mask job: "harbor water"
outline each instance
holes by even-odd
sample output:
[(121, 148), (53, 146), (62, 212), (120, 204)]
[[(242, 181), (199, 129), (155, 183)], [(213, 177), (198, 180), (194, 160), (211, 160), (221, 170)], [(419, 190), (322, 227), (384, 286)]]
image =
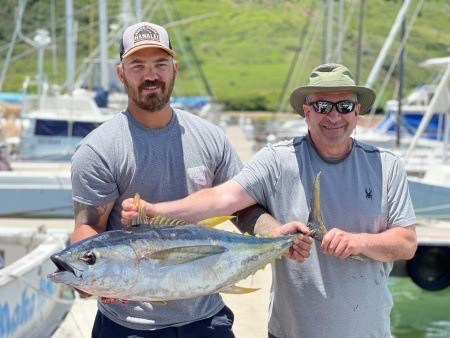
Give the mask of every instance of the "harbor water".
[[(426, 291), (418, 287), (408, 278), (390, 278), (389, 285), (394, 301), (394, 305), (391, 315), (392, 336), (404, 338), (435, 337), (450, 337), (450, 287), (442, 291), (436, 292)], [(271, 270), (269, 266), (264, 270), (259, 271), (256, 275), (240, 283), (241, 286), (260, 288), (259, 291), (246, 295), (223, 295), (226, 303), (235, 313), (234, 331), (237, 338), (267, 337), (267, 317), (269, 301), (271, 278)], [(96, 301), (92, 298), (85, 300), (77, 300), (59, 329), (53, 334), (52, 338), (71, 338), (90, 337), (96, 310)], [(0, 226), (11, 227), (37, 227), (44, 226), (48, 229), (64, 229), (70, 232), (73, 228), (73, 220), (65, 219), (0, 219)], [(229, 126), (226, 131), (228, 136), (244, 163), (248, 161), (253, 154), (253, 143), (246, 140), (239, 126)]]
[(391, 313), (391, 329), (393, 337), (404, 338), (420, 338), (425, 337), (429, 338), (446, 337), (450, 337), (450, 288), (448, 287), (441, 291), (427, 291), (420, 288), (413, 283), (410, 278), (393, 278), (391, 277), (389, 281), (389, 288), (393, 296), (394, 302), (394, 307)]

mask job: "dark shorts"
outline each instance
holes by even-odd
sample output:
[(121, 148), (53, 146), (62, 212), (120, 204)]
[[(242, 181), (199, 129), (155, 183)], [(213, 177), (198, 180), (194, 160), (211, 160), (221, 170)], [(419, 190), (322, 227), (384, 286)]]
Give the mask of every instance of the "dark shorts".
[(151, 331), (145, 330), (135, 330), (124, 327), (114, 322), (98, 311), (96, 316), (92, 332), (92, 338), (145, 338), (149, 337), (154, 338), (199, 338), (203, 337), (228, 338), (235, 338), (234, 334), (232, 330), (232, 326), (234, 321), (234, 317), (233, 313), (229, 308), (225, 306), (214, 316), (178, 327), (170, 327), (158, 330)]

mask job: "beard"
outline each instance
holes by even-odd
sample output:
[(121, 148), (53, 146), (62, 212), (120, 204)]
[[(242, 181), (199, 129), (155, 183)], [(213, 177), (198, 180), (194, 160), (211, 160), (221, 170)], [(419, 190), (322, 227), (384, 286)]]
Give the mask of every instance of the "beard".
[[(147, 80), (140, 84), (137, 89), (133, 88), (124, 76), (124, 87), (130, 101), (136, 106), (141, 109), (151, 112), (155, 112), (159, 111), (165, 107), (170, 100), (170, 96), (172, 92), (174, 85), (175, 76), (172, 76), (171, 80), (167, 84), (160, 80), (155, 80), (153, 81)], [(141, 94), (144, 87), (149, 87), (152, 86), (157, 86), (161, 88), (161, 93), (152, 93), (145, 95)]]

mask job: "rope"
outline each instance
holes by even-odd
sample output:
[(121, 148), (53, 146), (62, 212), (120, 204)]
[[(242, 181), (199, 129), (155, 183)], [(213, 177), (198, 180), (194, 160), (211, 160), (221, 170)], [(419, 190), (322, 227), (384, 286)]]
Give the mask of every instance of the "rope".
[(72, 205), (68, 206), (66, 206), (54, 207), (46, 208), (31, 210), (20, 212), (4, 213), (0, 213), (0, 217), (5, 218), (11, 218), (27, 216), (43, 212), (53, 211), (69, 209), (72, 209)]
[(44, 297), (45, 297), (57, 303), (67, 305), (72, 305), (74, 302), (74, 300), (70, 300), (53, 296), (48, 294), (41, 290), (25, 278), (19, 275), (12, 274), (10, 273), (5, 275), (16, 279), (27, 285), (36, 291)]
[[(40, 295), (53, 301), (56, 303), (66, 305), (71, 305), (79, 303), (84, 301), (76, 291), (74, 294), (75, 299), (71, 300), (53, 296), (46, 293), (41, 290), (25, 278), (21, 276), (13, 274), (6, 275), (12, 277), (18, 280), (27, 285), (39, 293)], [(81, 337), (85, 337), (82, 330), (77, 321), (72, 311), (69, 311), (69, 315), (72, 319), (74, 324), (78, 331)], [(88, 323), (89, 321), (86, 315), (85, 311), (81, 311), (84, 318), (83, 318), (85, 323)]]

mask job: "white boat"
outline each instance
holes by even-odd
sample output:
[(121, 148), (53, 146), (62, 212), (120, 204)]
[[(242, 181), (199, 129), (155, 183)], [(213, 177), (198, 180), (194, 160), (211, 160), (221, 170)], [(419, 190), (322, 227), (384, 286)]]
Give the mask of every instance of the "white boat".
[(90, 132), (113, 115), (111, 114), (103, 114), (90, 96), (60, 95), (41, 95), (27, 97), (24, 101), (20, 122), (20, 128), (21, 132), (18, 139), (18, 143), (15, 146), (15, 154), (10, 158), (14, 161), (69, 161), (78, 143)]
[(0, 217), (52, 217), (69, 218), (73, 217), (72, 202), (72, 194), (69, 169), (54, 173), (45, 170), (39, 171), (0, 171), (0, 197), (2, 201), (0, 204)]
[[(0, 337), (4, 338), (21, 337), (50, 337), (62, 322), (72, 306), (73, 293), (66, 287), (55, 284), (47, 279), (46, 275), (54, 272), (55, 268), (49, 257), (54, 253), (64, 248), (69, 234), (64, 232), (48, 233), (31, 228), (27, 229), (7, 228), (1, 227), (0, 232)], [(63, 295), (68, 298), (62, 299)]]
[(70, 160), (78, 143), (91, 131), (113, 115), (102, 114), (90, 96), (62, 95), (55, 95), (51, 96), (42, 95), (38, 96), (28, 96), (24, 101), (24, 107), (20, 122), (21, 133), (15, 148), (14, 154), (10, 155), (12, 171), (0, 171), (0, 217), (73, 217), (72, 196), (70, 178)]
[(437, 163), (441, 162), (447, 147), (445, 140), (449, 133), (448, 115), (450, 111), (450, 98), (447, 93), (449, 89), (447, 68), (450, 64), (450, 57), (430, 59), (420, 64), (424, 67), (438, 69), (438, 74), (433, 84), (419, 86), (402, 101), (401, 136), (401, 143), (399, 148), (396, 144), (397, 140), (396, 130), (398, 106), (397, 100), (390, 100), (385, 104), (386, 115), (378, 124), (371, 128), (366, 128), (359, 126), (355, 129), (354, 137), (363, 142), (371, 144), (377, 147), (389, 149), (401, 156), (405, 157), (412, 142), (424, 117), (427, 116), (426, 124), (414, 144), (414, 156), (410, 156), (405, 166), (410, 176), (424, 176), (427, 170)]
[(436, 221), (450, 221), (450, 166), (448, 165), (443, 164), (434, 166), (426, 172), (424, 178), (411, 177), (408, 179), (411, 198), (414, 206), (416, 215), (419, 219), (423, 219)]

